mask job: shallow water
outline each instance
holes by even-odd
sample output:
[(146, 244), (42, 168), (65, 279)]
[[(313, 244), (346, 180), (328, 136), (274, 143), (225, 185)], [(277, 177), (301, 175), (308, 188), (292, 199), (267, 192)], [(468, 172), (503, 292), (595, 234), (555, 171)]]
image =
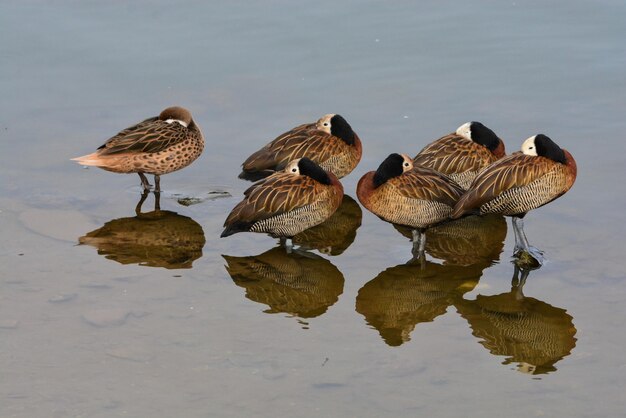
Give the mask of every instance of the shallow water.
[[(74, 416), (416, 416), (618, 416), (624, 413), (625, 372), (623, 319), (626, 314), (623, 167), (626, 96), (626, 5), (617, 1), (548, 3), (542, 2), (345, 2), (229, 4), (144, 2), (31, 2), (0, 4), (0, 274), (0, 417)], [(570, 193), (525, 218), (530, 242), (545, 251), (550, 262), (529, 274), (522, 291), (511, 259), (513, 236), (502, 217), (429, 232), (426, 265), (405, 265), (411, 257), (409, 238), (354, 203), (356, 182), (391, 152), (416, 153), (424, 145), (469, 120), (481, 120), (504, 139), (510, 153), (529, 135), (545, 132), (577, 158), (579, 176)], [(219, 240), (223, 219), (250, 183), (237, 179), (240, 163), (253, 151), (287, 129), (330, 112), (342, 113), (364, 141), (364, 157), (356, 170), (342, 181), (349, 198), (337, 223), (299, 238), (315, 255), (285, 254), (269, 236), (243, 233)], [(208, 147), (198, 161), (184, 170), (162, 177), (161, 214), (151, 213), (154, 195), (143, 203), (143, 216), (134, 215), (140, 197), (139, 178), (79, 167), (68, 158), (88, 153), (119, 130), (176, 103), (190, 108), (206, 136)]]

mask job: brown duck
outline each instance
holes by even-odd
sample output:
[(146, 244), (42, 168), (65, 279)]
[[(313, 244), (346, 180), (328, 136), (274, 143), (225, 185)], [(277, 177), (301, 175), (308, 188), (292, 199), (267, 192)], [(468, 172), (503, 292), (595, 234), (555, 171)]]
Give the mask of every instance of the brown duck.
[(411, 158), (405, 155), (391, 154), (385, 159), (376, 172), (372, 171), (365, 174), (360, 180), (357, 187), (357, 196), (361, 203), (369, 210), (384, 220), (392, 223), (410, 227), (413, 231), (413, 253), (416, 258), (423, 258), (425, 245), (425, 229), (448, 219), (454, 206), (463, 193), (463, 189), (443, 174), (431, 169), (413, 165)]
[(505, 147), (503, 142), (495, 133), (480, 122), (467, 122), (459, 127), (455, 132), (444, 136), (423, 148), (413, 159), (414, 164), (433, 169), (446, 175), (466, 190), (479, 171), (505, 155)]
[(343, 187), (335, 175), (323, 169), (308, 158), (301, 158), (290, 163), (283, 172), (276, 173), (267, 178), (256, 183), (244, 192), (245, 199), (237, 204), (226, 219), (221, 237), (225, 237), (240, 232), (256, 232), (267, 233), (274, 237), (291, 240), (293, 236), (309, 228), (322, 223), (332, 215), (341, 204), (343, 196)]
[(150, 118), (123, 130), (108, 140), (94, 153), (72, 159), (82, 165), (89, 166), (96, 166), (105, 170), (120, 173), (139, 173), (144, 190), (149, 190), (150, 185), (144, 174), (153, 174), (155, 181), (155, 191), (160, 192), (160, 176), (186, 167), (199, 157), (204, 147), (204, 139), (200, 128), (194, 121), (190, 112), (182, 107), (169, 107), (161, 112), (159, 116)]
[(523, 217), (530, 211), (551, 202), (566, 193), (574, 184), (577, 173), (576, 161), (567, 150), (562, 149), (547, 136), (540, 134), (530, 137), (522, 143), (521, 151), (500, 159), (485, 169), (475, 178), (467, 192), (460, 199), (453, 210), (452, 217), (457, 218), (469, 213), (483, 214), (496, 213), (512, 217), (515, 236), (515, 254), (519, 255), (522, 250), (529, 254), (541, 264), (543, 260), (542, 252), (530, 246), (523, 230)]
[(318, 164), (325, 170), (332, 172), (338, 179), (347, 175), (354, 169), (361, 159), (362, 151), (361, 141), (348, 123), (340, 114), (327, 114), (314, 123), (304, 124), (284, 133), (253, 154), (242, 164), (243, 170), (239, 177), (246, 179), (256, 179), (266, 177), (274, 172), (283, 170), (289, 162), (299, 158), (306, 157)]

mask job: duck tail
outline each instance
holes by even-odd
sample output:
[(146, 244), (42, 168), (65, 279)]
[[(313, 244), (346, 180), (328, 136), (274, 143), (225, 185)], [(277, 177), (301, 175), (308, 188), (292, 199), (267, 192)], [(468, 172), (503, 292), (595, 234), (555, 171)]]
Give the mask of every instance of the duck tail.
[(99, 153), (92, 153), (90, 154), (73, 158), (70, 160), (75, 161), (80, 164), (84, 166), (99, 166), (103, 164), (103, 160), (102, 159), (98, 154)]

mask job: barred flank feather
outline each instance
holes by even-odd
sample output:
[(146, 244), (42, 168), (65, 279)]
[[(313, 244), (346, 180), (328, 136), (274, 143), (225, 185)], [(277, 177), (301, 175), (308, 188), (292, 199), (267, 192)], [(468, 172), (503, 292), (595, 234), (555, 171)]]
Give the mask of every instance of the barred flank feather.
[(312, 177), (306, 174), (295, 174), (288, 172), (276, 173), (267, 178), (256, 183), (244, 192), (244, 200), (235, 206), (225, 221), (222, 237), (245, 231), (267, 233), (275, 237), (291, 237), (311, 227), (322, 223), (334, 213), (341, 203), (343, 196), (343, 187), (332, 173), (324, 172), (316, 165), (306, 158), (299, 160), (298, 165), (304, 173), (309, 173)]
[[(369, 210), (386, 221), (419, 229), (423, 229), (448, 219), (456, 202), (463, 193), (463, 189), (444, 175), (428, 168), (416, 166), (404, 171), (405, 172), (393, 170), (383, 163), (377, 172), (370, 172), (363, 176), (359, 182), (357, 189), (357, 195), (362, 204)], [(392, 177), (388, 178), (384, 171), (393, 172)], [(381, 183), (378, 187), (374, 187), (377, 183)]]
[(479, 210), (481, 214), (492, 213), (497, 213), (510, 216), (522, 215), (531, 210), (544, 205), (556, 199), (568, 191), (574, 183), (576, 176), (576, 164), (570, 153), (564, 150), (566, 157), (566, 164), (562, 164), (541, 156), (533, 156), (520, 153), (516, 153), (499, 160), (481, 172), (472, 183), (469, 189), (460, 199), (456, 205), (452, 214), (453, 219), (468, 213)]

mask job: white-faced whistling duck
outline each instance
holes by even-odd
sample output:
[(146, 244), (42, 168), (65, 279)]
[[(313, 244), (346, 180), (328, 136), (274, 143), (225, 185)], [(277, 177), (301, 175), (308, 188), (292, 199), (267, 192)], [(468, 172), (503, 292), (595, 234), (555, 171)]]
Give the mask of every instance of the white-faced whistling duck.
[(360, 180), (357, 187), (357, 196), (361, 203), (370, 211), (384, 220), (396, 224), (407, 226), (413, 229), (413, 257), (423, 259), (425, 244), (425, 230), (429, 227), (447, 220), (454, 206), (464, 191), (461, 187), (444, 175), (431, 169), (413, 165), (411, 158), (405, 155), (390, 154), (381, 164), (377, 170), (366, 173)]
[(289, 162), (299, 158), (306, 157), (312, 160), (325, 170), (332, 172), (338, 179), (347, 175), (354, 169), (361, 159), (362, 151), (361, 141), (349, 124), (343, 117), (337, 114), (327, 114), (314, 123), (303, 124), (281, 135), (250, 156), (242, 165), (243, 170), (239, 177), (245, 179), (253, 180), (265, 177), (273, 172), (283, 170)]
[(287, 241), (287, 249), (291, 248), (291, 237), (307, 229), (323, 222), (331, 216), (341, 204), (343, 196), (343, 187), (335, 175), (323, 169), (308, 158), (301, 158), (288, 164), (284, 171), (276, 173), (254, 184), (244, 192), (245, 199), (237, 204), (226, 219), (221, 237), (225, 237), (240, 232), (256, 232), (267, 233), (276, 238), (281, 238), (281, 243)]
[(478, 173), (482, 169), (505, 155), (504, 143), (493, 131), (479, 122), (467, 122), (461, 126), (454, 132), (444, 136), (424, 147), (413, 159), (414, 164), (433, 169), (448, 176), (466, 190), (472, 181)]
[(453, 219), (469, 213), (485, 214), (496, 213), (512, 217), (515, 236), (515, 255), (521, 255), (522, 250), (529, 254), (542, 265), (544, 259), (542, 252), (530, 246), (523, 230), (523, 218), (529, 211), (544, 205), (560, 197), (570, 189), (575, 181), (577, 173), (576, 162), (570, 153), (560, 147), (544, 134), (538, 134), (527, 139), (522, 143), (521, 151), (500, 159), (479, 173), (468, 190), (457, 203), (452, 214)]

